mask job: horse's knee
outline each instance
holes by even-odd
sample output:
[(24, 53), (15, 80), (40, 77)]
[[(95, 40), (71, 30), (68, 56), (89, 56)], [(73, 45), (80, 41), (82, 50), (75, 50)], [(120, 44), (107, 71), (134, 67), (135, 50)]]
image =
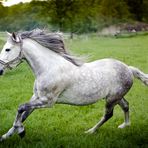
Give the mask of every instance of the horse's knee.
[(24, 105), (20, 105), (18, 109), (18, 113), (23, 113), (23, 112), (28, 110), (29, 108), (30, 107), (26, 104), (22, 104)]
[(18, 113), (23, 113), (25, 110), (25, 106), (24, 105), (20, 105), (18, 109)]

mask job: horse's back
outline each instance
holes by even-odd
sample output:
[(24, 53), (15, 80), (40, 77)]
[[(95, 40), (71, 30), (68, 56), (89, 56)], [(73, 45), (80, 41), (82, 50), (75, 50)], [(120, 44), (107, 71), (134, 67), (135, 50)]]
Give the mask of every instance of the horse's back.
[[(85, 64), (89, 67), (90, 67), (95, 70), (95, 72), (101, 73), (103, 81), (101, 82), (105, 81), (108, 82), (109, 90), (111, 94), (111, 90), (115, 91), (115, 94), (118, 90), (116, 89), (121, 89), (122, 93), (124, 88), (125, 92), (132, 86), (133, 82), (133, 75), (131, 71), (128, 66), (124, 63), (118, 60), (114, 59), (101, 59), (103, 60), (98, 60), (93, 62), (87, 63)], [(115, 89), (112, 89), (113, 88)]]
[(86, 66), (87, 64), (87, 66), (92, 68), (92, 67), (100, 69), (100, 68), (104, 68), (109, 69), (114, 67), (118, 65), (119, 66), (126, 67), (128, 70), (128, 66), (124, 63), (118, 60), (110, 58), (104, 58), (106, 59), (102, 59), (87, 63), (83, 64)]

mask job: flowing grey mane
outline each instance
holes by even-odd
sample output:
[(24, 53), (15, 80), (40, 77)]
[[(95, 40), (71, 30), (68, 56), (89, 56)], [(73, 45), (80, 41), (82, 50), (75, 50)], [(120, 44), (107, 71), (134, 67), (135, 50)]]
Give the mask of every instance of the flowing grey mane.
[(71, 62), (72, 63), (77, 66), (80, 66), (84, 63), (81, 61), (76, 57), (69, 54), (65, 47), (65, 46), (62, 35), (60, 34), (62, 33), (50, 33), (47, 31), (39, 29), (37, 29), (30, 31), (20, 32), (16, 33), (21, 37), (21, 39), (29, 38), (37, 42), (43, 46), (59, 54), (67, 60)]

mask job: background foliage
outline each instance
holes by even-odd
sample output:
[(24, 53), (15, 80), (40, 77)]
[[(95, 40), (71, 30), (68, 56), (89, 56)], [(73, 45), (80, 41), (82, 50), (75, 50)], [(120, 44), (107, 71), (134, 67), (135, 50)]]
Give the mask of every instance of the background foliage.
[(82, 0), (46, 0), (44, 1), (34, 0), (29, 3), (22, 3), (9, 7), (4, 7), (0, 2), (0, 31), (30, 30), (37, 27), (44, 28), (42, 27), (49, 28), (52, 30), (57, 30), (71, 32), (79, 33), (90, 32), (95, 32), (107, 26), (123, 22), (133, 22), (137, 21), (144, 22), (148, 22), (148, 0), (88, 0), (90, 1)]

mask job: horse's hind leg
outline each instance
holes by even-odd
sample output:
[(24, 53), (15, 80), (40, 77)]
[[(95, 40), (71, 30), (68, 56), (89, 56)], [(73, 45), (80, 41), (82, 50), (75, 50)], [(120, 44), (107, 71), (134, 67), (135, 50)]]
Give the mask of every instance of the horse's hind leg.
[(120, 103), (118, 103), (120, 107), (121, 107), (124, 112), (125, 119), (124, 123), (118, 126), (118, 128), (123, 128), (130, 125), (129, 118), (129, 103), (123, 98), (118, 102)]
[(113, 116), (113, 110), (115, 105), (117, 104), (116, 101), (109, 101), (107, 100), (105, 108), (105, 113), (101, 120), (93, 127), (84, 133), (88, 133), (92, 134), (93, 133), (101, 126), (109, 119)]

